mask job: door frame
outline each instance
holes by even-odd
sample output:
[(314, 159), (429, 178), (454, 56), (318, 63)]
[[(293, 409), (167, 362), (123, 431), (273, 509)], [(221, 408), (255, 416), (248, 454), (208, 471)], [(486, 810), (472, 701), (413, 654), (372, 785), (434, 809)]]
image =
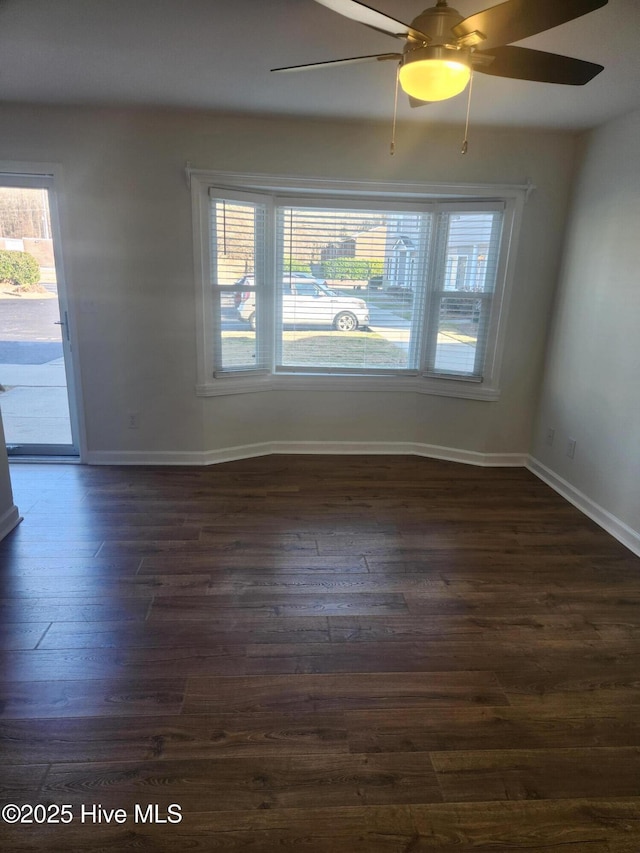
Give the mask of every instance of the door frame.
[(31, 461), (35, 458), (42, 457), (53, 460), (57, 457), (82, 462), (86, 457), (86, 434), (80, 370), (78, 362), (77, 331), (74, 300), (69, 298), (69, 284), (66, 272), (68, 265), (65, 261), (65, 231), (60, 201), (64, 196), (64, 185), (63, 170), (61, 164), (5, 161), (0, 160), (0, 186), (47, 189), (57, 287), (57, 295), (61, 321), (62, 339), (72, 441), (72, 445), (47, 445), (27, 444), (20, 446), (28, 449), (28, 453), (15, 454), (9, 453), (10, 461)]

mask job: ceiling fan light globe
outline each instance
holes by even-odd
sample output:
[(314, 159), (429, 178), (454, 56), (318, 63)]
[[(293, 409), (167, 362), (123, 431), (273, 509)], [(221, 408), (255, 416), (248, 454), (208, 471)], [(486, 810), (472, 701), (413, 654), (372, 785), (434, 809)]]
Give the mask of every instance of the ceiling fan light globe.
[(400, 84), (405, 93), (420, 100), (429, 102), (445, 100), (460, 94), (469, 83), (471, 72), (469, 65), (456, 59), (437, 58), (415, 59), (403, 64), (400, 70)]

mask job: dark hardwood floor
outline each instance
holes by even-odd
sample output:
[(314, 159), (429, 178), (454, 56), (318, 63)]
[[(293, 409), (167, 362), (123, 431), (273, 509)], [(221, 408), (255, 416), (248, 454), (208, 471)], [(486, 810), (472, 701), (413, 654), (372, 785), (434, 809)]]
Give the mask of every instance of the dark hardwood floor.
[[(25, 520), (0, 546), (0, 647), (3, 664), (0, 703), (1, 805), (16, 804), (0, 823), (0, 848), (7, 852), (230, 851), (312, 853), (400, 853), (486, 851), (637, 853), (640, 849), (640, 560), (524, 469), (483, 469), (412, 457), (271, 457), (197, 469), (111, 468), (26, 464), (11, 467), (15, 498)], [(33, 822), (10, 824), (16, 814)]]

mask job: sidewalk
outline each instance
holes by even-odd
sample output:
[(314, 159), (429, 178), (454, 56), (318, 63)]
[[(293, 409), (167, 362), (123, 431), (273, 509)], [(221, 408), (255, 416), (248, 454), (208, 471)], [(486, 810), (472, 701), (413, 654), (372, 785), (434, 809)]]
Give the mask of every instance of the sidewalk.
[(0, 393), (0, 405), (7, 444), (71, 444), (72, 440), (69, 422), (69, 413), (64, 362), (64, 358), (59, 358), (43, 364), (0, 364), (0, 384), (9, 390)]
[[(470, 372), (474, 369), (476, 353), (476, 346), (457, 339), (455, 335), (445, 332), (439, 332), (437, 341), (436, 366), (438, 370), (450, 370), (454, 372)], [(399, 347), (408, 352), (410, 341), (411, 323), (390, 311), (371, 306), (370, 312), (371, 320), (369, 324), (369, 329)]]

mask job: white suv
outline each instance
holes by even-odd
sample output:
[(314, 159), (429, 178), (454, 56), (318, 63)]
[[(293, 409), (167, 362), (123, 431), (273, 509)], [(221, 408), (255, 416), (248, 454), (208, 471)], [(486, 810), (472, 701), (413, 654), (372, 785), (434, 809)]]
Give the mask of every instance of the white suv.
[[(282, 326), (328, 326), (340, 331), (351, 331), (369, 326), (369, 310), (365, 301), (359, 298), (341, 295), (318, 282), (305, 277), (286, 277), (283, 283), (282, 310)], [(255, 292), (241, 293), (242, 299), (238, 307), (238, 313), (241, 319), (249, 323), (252, 329), (255, 329)]]

